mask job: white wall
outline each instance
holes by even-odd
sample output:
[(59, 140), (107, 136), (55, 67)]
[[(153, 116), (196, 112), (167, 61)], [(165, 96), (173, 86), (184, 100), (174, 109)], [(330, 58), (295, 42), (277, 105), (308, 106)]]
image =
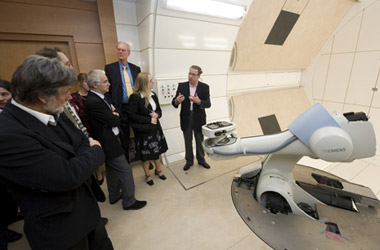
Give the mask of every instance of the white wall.
[[(380, 141), (380, 99), (378, 87), (379, 83), (380, 61), (380, 34), (379, 30), (380, 24), (380, 0), (363, 0), (357, 2), (339, 26), (333, 35), (321, 50), (319, 54), (308, 68), (302, 72), (301, 83), (305, 88), (309, 97), (312, 102), (320, 102), (331, 112), (336, 111), (340, 112), (359, 111), (365, 112), (369, 117), (374, 126), (377, 137), (377, 141)], [(376, 154), (380, 153), (379, 148)]]
[[(209, 83), (212, 107), (207, 111), (207, 118), (208, 122), (215, 120), (225, 120), (229, 118), (226, 96), (227, 90), (227, 73), (229, 65), (230, 56), (237, 33), (239, 29), (240, 21), (232, 21), (225, 19), (221, 19), (175, 11), (161, 8), (161, 0), (158, 3), (155, 22), (154, 59), (155, 75), (156, 79), (168, 78), (171, 79), (187, 79), (188, 70), (191, 65), (195, 64), (201, 66), (203, 73), (200, 80)], [(163, 126), (166, 130), (165, 133), (168, 139), (169, 149), (166, 155), (169, 162), (180, 160), (184, 158), (184, 145), (182, 133), (179, 122), (179, 110), (174, 109), (172, 106), (167, 106), (165, 116), (162, 120)], [(166, 114), (171, 112), (171, 116)]]
[[(132, 49), (129, 61), (141, 66), (142, 71), (150, 72), (159, 85), (165, 83), (179, 82), (187, 78), (189, 66), (195, 63), (203, 68), (201, 80), (209, 84), (212, 104), (211, 108), (207, 110), (207, 121), (230, 120), (229, 105), (229, 97), (236, 94), (288, 87), (298, 87), (300, 80), (300, 71), (296, 72), (230, 72), (229, 67), (233, 47), (240, 25), (241, 21), (218, 18), (170, 10), (161, 7), (162, 0), (113, 0), (118, 39), (131, 43)], [(161, 122), (170, 149), (165, 155), (165, 159), (170, 162), (184, 159), (184, 146), (183, 137), (179, 122), (179, 110), (165, 104), (167, 100), (162, 100), (163, 115)], [(253, 0), (236, 0), (235, 2), (249, 6)]]
[[(117, 34), (118, 41), (123, 41), (129, 43), (131, 46), (131, 54), (128, 60), (138, 65), (141, 65), (140, 46), (138, 29), (136, 13), (136, 5), (135, 0), (128, 1), (118, 0), (113, 0), (113, 5), (114, 9), (115, 19)], [(115, 54), (116, 52), (116, 44), (115, 46)]]

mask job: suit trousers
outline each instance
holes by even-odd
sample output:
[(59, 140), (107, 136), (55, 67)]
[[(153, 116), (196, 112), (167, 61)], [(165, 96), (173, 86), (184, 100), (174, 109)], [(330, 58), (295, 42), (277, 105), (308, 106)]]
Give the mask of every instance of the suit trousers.
[(104, 225), (102, 221), (100, 220), (98, 225), (97, 228), (92, 231), (85, 237), (72, 247), (71, 247), (67, 250), (112, 250), (114, 249), (111, 241), (108, 236)]
[(123, 149), (124, 147), (126, 157), (128, 162), (130, 162), (129, 156), (129, 152), (130, 134), (130, 124), (128, 116), (127, 111), (128, 104), (122, 104), (121, 108), (120, 117), (120, 127), (122, 131), (124, 140), (122, 143)]
[(120, 195), (120, 188), (122, 195), (122, 203), (123, 207), (127, 207), (132, 205), (136, 202), (135, 195), (135, 187), (132, 170), (130, 165), (126, 159), (125, 155), (123, 154), (118, 157), (112, 160), (106, 162), (106, 171), (107, 185), (109, 193), (109, 199), (111, 202), (116, 200)]
[(198, 163), (204, 163), (205, 161), (204, 157), (205, 155), (204, 150), (202, 144), (203, 140), (203, 136), (202, 131), (198, 131), (194, 130), (193, 123), (193, 112), (190, 112), (189, 119), (189, 124), (186, 130), (184, 131), (183, 132), (185, 144), (185, 155), (186, 163), (192, 166), (194, 159), (192, 143), (193, 137), (193, 132), (196, 144), (196, 156)]

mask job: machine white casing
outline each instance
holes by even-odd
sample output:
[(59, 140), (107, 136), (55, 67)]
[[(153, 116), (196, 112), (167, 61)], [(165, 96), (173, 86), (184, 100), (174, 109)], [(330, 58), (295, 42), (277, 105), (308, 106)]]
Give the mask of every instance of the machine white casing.
[[(206, 152), (212, 157), (213, 154), (219, 154), (225, 156), (236, 156), (244, 154), (270, 154), (263, 163), (256, 190), (256, 198), (265, 208), (266, 204), (266, 198), (265, 194), (269, 192), (274, 192), (283, 196), (291, 208), (293, 213), (295, 214), (312, 218), (296, 205), (301, 202), (309, 204), (314, 210), (316, 204), (322, 202), (312, 196), (297, 185), (293, 176), (292, 170), (296, 163), (304, 156), (306, 156), (331, 162), (350, 162), (356, 159), (368, 157), (375, 155), (376, 151), (376, 143), (374, 131), (371, 123), (367, 121), (348, 121), (344, 115), (336, 113), (331, 115), (326, 111), (322, 105), (316, 104), (298, 117), (293, 123), (289, 125), (289, 130), (277, 134), (242, 138), (228, 137), (228, 133), (224, 134), (224, 140), (214, 138), (205, 140), (203, 144)], [(219, 145), (222, 140), (229, 141), (224, 145)]]

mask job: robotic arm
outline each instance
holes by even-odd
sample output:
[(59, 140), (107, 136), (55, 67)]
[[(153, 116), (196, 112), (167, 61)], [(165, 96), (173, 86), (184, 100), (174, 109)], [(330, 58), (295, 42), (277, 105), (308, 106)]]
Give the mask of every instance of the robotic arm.
[(302, 114), (291, 123), (288, 130), (277, 134), (242, 138), (236, 138), (235, 127), (234, 123), (223, 122), (208, 124), (203, 126), (203, 134), (208, 138), (203, 143), (205, 151), (209, 154), (232, 155), (259, 154), (279, 154), (309, 156), (331, 162), (337, 162), (344, 161), (349, 162), (355, 159), (363, 158), (373, 156), (376, 151), (376, 143), (374, 131), (372, 125), (363, 113), (355, 114), (354, 113), (342, 114), (335, 113), (331, 115), (321, 104), (316, 104)]
[(315, 203), (323, 203), (296, 185), (292, 172), (293, 167), (303, 156), (307, 156), (331, 162), (350, 162), (356, 159), (373, 156), (376, 152), (376, 142), (373, 127), (364, 113), (331, 114), (319, 103), (304, 112), (289, 125), (288, 130), (277, 134), (242, 138), (236, 138), (235, 123), (222, 122), (222, 126), (214, 126), (219, 124), (208, 124), (202, 127), (203, 133), (207, 138), (203, 143), (204, 148), (211, 158), (218, 158), (215, 156), (227, 157), (251, 154), (269, 154), (262, 166), (255, 192), (256, 198), (264, 207), (268, 207), (267, 193), (276, 193), (283, 197), (289, 205), (291, 211), (295, 214), (310, 217), (297, 204), (308, 204), (315, 210)]

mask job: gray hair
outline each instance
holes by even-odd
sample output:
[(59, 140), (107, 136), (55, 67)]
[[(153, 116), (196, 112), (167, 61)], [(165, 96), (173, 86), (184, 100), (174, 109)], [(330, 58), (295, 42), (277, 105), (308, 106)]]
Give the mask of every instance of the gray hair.
[(91, 70), (87, 75), (87, 83), (90, 89), (93, 89), (93, 83), (96, 83), (99, 87), (100, 81), (100, 79), (101, 75), (105, 75), (105, 71), (100, 69), (93, 69), (95, 70)]
[(121, 44), (121, 43), (126, 45), (127, 49), (127, 51), (131, 51), (131, 47), (130, 44), (123, 41), (119, 41), (116, 47), (117, 49), (118, 47), (118, 45)]
[(18, 66), (12, 77), (11, 84), (12, 97), (18, 102), (35, 103), (39, 100), (38, 97), (51, 97), (57, 95), (58, 90), (62, 87), (76, 84), (76, 74), (74, 70), (67, 68), (54, 58), (49, 58), (37, 55), (33, 55), (26, 58), (22, 64)]

